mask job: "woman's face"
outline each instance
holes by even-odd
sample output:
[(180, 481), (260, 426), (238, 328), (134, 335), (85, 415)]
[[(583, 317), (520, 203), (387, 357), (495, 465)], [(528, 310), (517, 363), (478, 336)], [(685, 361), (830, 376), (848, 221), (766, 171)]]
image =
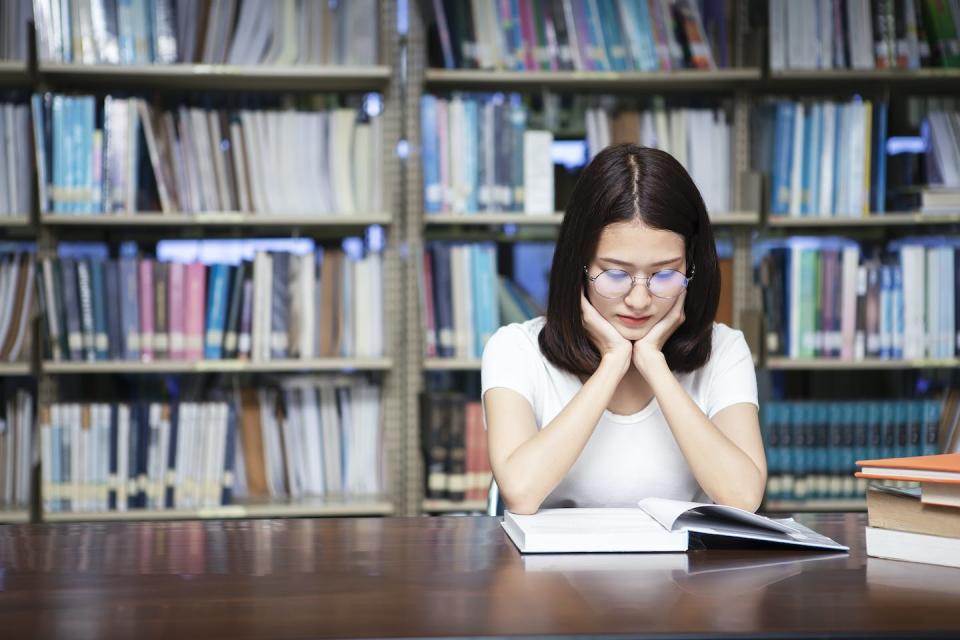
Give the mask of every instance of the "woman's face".
[[(635, 277), (646, 278), (658, 271), (673, 269), (687, 275), (684, 237), (672, 231), (651, 229), (638, 220), (611, 224), (604, 228), (600, 236), (595, 255), (586, 266), (591, 278), (608, 269), (620, 269)], [(586, 292), (589, 302), (626, 338), (633, 341), (643, 338), (655, 324), (670, 311), (677, 299), (666, 299), (652, 296), (645, 284), (646, 280), (638, 280), (628, 294), (614, 300), (600, 296), (592, 283), (588, 281)]]

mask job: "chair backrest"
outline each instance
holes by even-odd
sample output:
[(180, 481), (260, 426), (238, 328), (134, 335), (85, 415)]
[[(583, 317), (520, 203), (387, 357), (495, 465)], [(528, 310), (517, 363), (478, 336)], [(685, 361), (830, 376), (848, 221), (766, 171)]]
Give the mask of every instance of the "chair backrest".
[(499, 490), (495, 480), (493, 480), (488, 491), (487, 506), (487, 515), (492, 516), (502, 516), (504, 512), (504, 506), (502, 501), (500, 498)]

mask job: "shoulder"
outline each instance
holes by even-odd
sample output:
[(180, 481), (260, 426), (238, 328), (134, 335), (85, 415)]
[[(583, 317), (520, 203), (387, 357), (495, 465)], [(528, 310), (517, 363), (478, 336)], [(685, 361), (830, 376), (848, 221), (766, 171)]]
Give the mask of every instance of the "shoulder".
[(520, 323), (513, 323), (502, 326), (490, 337), (485, 346), (483, 355), (485, 359), (490, 355), (499, 355), (503, 353), (533, 353), (540, 354), (539, 343), (539, 335), (545, 324), (545, 317), (539, 316), (530, 320)]
[(739, 349), (744, 348), (749, 349), (742, 331), (730, 327), (724, 323), (714, 322), (712, 330), (712, 337), (711, 358), (717, 354)]

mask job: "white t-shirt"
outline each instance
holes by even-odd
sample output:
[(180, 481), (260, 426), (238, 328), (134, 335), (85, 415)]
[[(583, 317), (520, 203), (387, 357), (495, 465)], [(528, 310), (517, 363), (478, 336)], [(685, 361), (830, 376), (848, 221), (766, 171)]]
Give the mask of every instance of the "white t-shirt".
[[(684, 500), (703, 499), (700, 489), (660, 409), (657, 399), (653, 398), (647, 406), (634, 415), (618, 415), (606, 410), (577, 460), (562, 481), (544, 501), (541, 507), (635, 506), (639, 500), (650, 496)], [(548, 425), (583, 386), (578, 377), (552, 365), (540, 351), (538, 337), (545, 323), (543, 316), (521, 323), (514, 323), (500, 328), (488, 341), (483, 352), (481, 397), (488, 389), (499, 387), (512, 389), (527, 399), (533, 409), (538, 429)], [(713, 327), (711, 356), (706, 364), (694, 372), (676, 375), (678, 381), (709, 418), (732, 404), (749, 403), (758, 406), (756, 376), (751, 353), (741, 332), (716, 322)]]

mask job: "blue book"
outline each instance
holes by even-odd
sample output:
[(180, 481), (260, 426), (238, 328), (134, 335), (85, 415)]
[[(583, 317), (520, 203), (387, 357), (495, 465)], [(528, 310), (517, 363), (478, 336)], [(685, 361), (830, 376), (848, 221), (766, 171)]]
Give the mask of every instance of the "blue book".
[(82, 198), (77, 204), (77, 210), (84, 213), (95, 213), (99, 210), (95, 205), (94, 195), (95, 191), (93, 166), (94, 158), (94, 146), (93, 133), (96, 125), (95, 116), (95, 98), (91, 96), (84, 96), (78, 99), (77, 119), (75, 125), (77, 129), (77, 135), (82, 145), (77, 155), (78, 184), (81, 190)]
[(610, 66), (613, 71), (625, 71), (632, 67), (628, 59), (623, 34), (621, 30), (618, 12), (613, 0), (595, 0), (599, 11), (600, 25)]
[(886, 181), (886, 153), (888, 104), (884, 102), (877, 102), (874, 107), (873, 120), (873, 140), (872, 144), (873, 156), (872, 176), (874, 177), (871, 187), (871, 203), (872, 211), (876, 213), (885, 213)]
[(895, 406), (895, 402), (891, 401), (882, 401), (878, 402), (880, 413), (882, 436), (882, 457), (887, 458), (892, 458), (901, 456), (898, 446), (900, 425), (897, 424)]
[(880, 359), (889, 359), (893, 357), (893, 298), (893, 268), (889, 265), (881, 265), (880, 270), (880, 354)]
[(107, 360), (110, 356), (110, 350), (107, 306), (117, 299), (108, 297), (106, 285), (105, 260), (92, 258), (89, 263), (91, 277), (94, 329), (94, 354), (96, 360)]
[(856, 469), (857, 452), (855, 447), (857, 422), (856, 415), (856, 403), (848, 401), (839, 403), (837, 410), (839, 414), (840, 446), (833, 472), (845, 479), (841, 486), (845, 487), (841, 492), (841, 496), (846, 497), (852, 495), (853, 475)]
[(608, 71), (612, 69), (602, 28), (602, 21), (599, 10), (598, 0), (584, 0), (587, 19), (587, 30), (591, 42), (588, 51), (593, 53), (592, 57), (595, 70), (604, 71)]
[[(112, 312), (106, 314), (107, 326), (108, 351), (107, 358), (113, 360), (122, 359), (124, 355), (124, 349), (122, 323), (122, 303), (118, 306), (112, 307)], [(107, 259), (104, 263), (104, 290), (107, 301), (120, 301), (119, 266), (117, 261)]]
[(625, 28), (630, 30), (628, 37), (634, 51), (634, 65), (638, 70), (650, 72), (660, 70), (657, 55), (648, 3), (642, 0), (637, 2), (628, 0), (620, 3), (622, 10), (628, 13), (630, 20), (625, 22)]
[(229, 264), (218, 263), (210, 266), (210, 276), (207, 299), (206, 322), (204, 348), (204, 358), (210, 360), (222, 359), (223, 353), (223, 342), (226, 318), (227, 298), (231, 269)]
[(778, 441), (778, 427), (781, 404), (775, 400), (763, 404), (761, 411), (761, 427), (767, 462), (768, 477), (767, 500), (776, 500), (780, 498), (779, 491), (779, 476), (781, 472), (780, 457), (781, 450)]
[(424, 205), (426, 213), (435, 213), (442, 211), (442, 188), (440, 184), (440, 178), (437, 127), (437, 97), (430, 95), (424, 95), (421, 100), (421, 135), (423, 170), (424, 188)]
[(773, 155), (774, 161), (771, 179), (771, 197), (770, 210), (773, 215), (787, 215), (789, 211), (790, 197), (790, 184), (793, 138), (793, 122), (795, 114), (795, 109), (792, 103), (783, 101), (777, 104), (775, 124), (774, 149)]
[(138, 296), (138, 272), (137, 257), (123, 256), (119, 260), (119, 272), (121, 300), (120, 306), (121, 324), (123, 336), (124, 353), (123, 357), (127, 360), (138, 360), (140, 356), (140, 328)]
[(811, 199), (813, 182), (815, 178), (816, 165), (819, 161), (819, 156), (815, 155), (815, 112), (817, 104), (804, 109), (803, 142), (801, 176), (801, 200), (800, 215), (804, 217), (816, 212), (812, 206)]
[(813, 404), (814, 424), (814, 459), (813, 470), (817, 477), (817, 481), (814, 487), (815, 496), (821, 498), (828, 497), (828, 487), (830, 468), (829, 462), (830, 444), (830, 411), (831, 405), (825, 402), (817, 402)]
[(509, 0), (510, 8), (510, 27), (509, 31), (510, 37), (513, 47), (515, 70), (521, 71), (526, 70), (525, 50), (520, 15), (519, 0)]
[(923, 411), (923, 401), (905, 400), (898, 401), (898, 420), (907, 425), (906, 434), (907, 444), (905, 456), (917, 456), (922, 455), (923, 421), (924, 416)]
[(923, 418), (923, 433), (921, 450), (923, 455), (934, 455), (942, 452), (944, 447), (948, 443), (942, 443), (938, 442), (939, 435), (938, 430), (942, 415), (942, 411), (943, 407), (941, 401), (934, 399), (922, 400)]
[(56, 94), (52, 99), (52, 131), (51, 135), (52, 145), (51, 153), (52, 157), (52, 168), (50, 198), (53, 213), (66, 213), (66, 206), (63, 197), (63, 191), (66, 186), (65, 182), (66, 174), (66, 160), (65, 153), (67, 138), (65, 122), (65, 109), (67, 98)]
[(453, 328), (452, 296), (449, 246), (443, 243), (434, 243), (430, 249), (432, 256), (432, 266), (434, 278), (434, 304), (436, 316), (437, 344), (437, 353), (439, 357), (451, 357), (455, 355), (455, 348)]

